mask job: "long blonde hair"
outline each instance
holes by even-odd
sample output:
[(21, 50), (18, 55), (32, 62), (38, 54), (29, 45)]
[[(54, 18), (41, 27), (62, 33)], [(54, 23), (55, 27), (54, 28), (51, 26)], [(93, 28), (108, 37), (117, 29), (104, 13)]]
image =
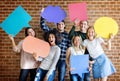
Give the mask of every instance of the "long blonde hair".
[[(71, 42), (73, 47), (75, 51), (77, 51), (74, 45), (74, 41), (75, 37), (79, 37), (80, 38), (80, 42), (81, 44), (82, 43), (82, 39), (81, 36), (77, 35), (73, 36), (73, 37)], [(79, 49), (83, 52), (81, 53), (84, 53), (82, 46), (82, 44), (79, 45)]]

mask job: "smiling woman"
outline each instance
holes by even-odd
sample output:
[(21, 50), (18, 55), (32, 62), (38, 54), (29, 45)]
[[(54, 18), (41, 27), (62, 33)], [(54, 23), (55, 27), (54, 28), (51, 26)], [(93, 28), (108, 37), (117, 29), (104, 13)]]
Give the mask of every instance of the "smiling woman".
[[(55, 77), (55, 72), (56, 66), (60, 56), (60, 49), (56, 44), (56, 36), (54, 32), (52, 31), (51, 31), (47, 32), (47, 33), (45, 37), (46, 37), (46, 41), (50, 44), (50, 51), (48, 56), (42, 60), (36, 75), (35, 80), (36, 81), (53, 81)], [(37, 60), (40, 58), (36, 59)]]
[[(30, 73), (31, 77), (30, 75), (30, 80), (33, 81), (34, 81), (35, 76), (37, 67), (37, 64), (33, 56), (31, 56), (33, 55), (29, 53), (24, 51), (22, 47), (23, 41), (23, 40), (20, 41), (16, 47), (16, 45), (14, 39), (10, 34), (9, 37), (12, 41), (13, 46), (13, 50), (17, 53), (21, 53), (21, 57), (20, 64), (21, 68), (20, 73), (19, 81), (27, 81), (28, 74)], [(31, 27), (27, 27), (25, 30), (25, 36), (33, 36), (34, 37), (35, 36), (35, 32)]]
[[(65, 20), (66, 29), (64, 29), (68, 32), (70, 31), (73, 25), (74, 21), (71, 22), (69, 16), (69, 7), (68, 9), (69, 4), (75, 4), (84, 2), (87, 4), (86, 9), (87, 7), (88, 19), (89, 25), (93, 25), (96, 20), (102, 16), (105, 16), (113, 18), (118, 24), (118, 31), (113, 41), (112, 42), (112, 49), (111, 51), (105, 50), (107, 54), (107, 55), (115, 66), (117, 71), (114, 75), (111, 75), (108, 79), (108, 81), (120, 81), (120, 38), (120, 0), (0, 0), (0, 81), (19, 81), (19, 76), (20, 70), (19, 66), (20, 62), (19, 61), (21, 57), (19, 56), (21, 55), (17, 55), (11, 50), (14, 50), (10, 47), (12, 47), (11, 41), (6, 33), (3, 29), (1, 25), (3, 22), (14, 10), (16, 8), (20, 5), (31, 15), (31, 21), (25, 22), (25, 21), (27, 18), (22, 15), (20, 9), (18, 14), (21, 14), (19, 15), (15, 15), (17, 16), (16, 19), (20, 20), (17, 27), (15, 27), (15, 31), (16, 29), (20, 25), (20, 21), (24, 23), (24, 26), (26, 26), (25, 24), (29, 22), (30, 25), (34, 28), (35, 28), (37, 34), (35, 35), (39, 38), (43, 38), (43, 33), (49, 31), (48, 27), (47, 30), (42, 28), (41, 23), (44, 21), (41, 21), (41, 9), (44, 8), (45, 8), (50, 5), (56, 6), (60, 6), (67, 14), (67, 17), (63, 20)], [(60, 32), (60, 34), (62, 37), (58, 45), (60, 46), (61, 50), (60, 58), (57, 66), (57, 70), (56, 74), (55, 81), (70, 81), (68, 73), (65, 73), (66, 69), (65, 69), (66, 49), (67, 48), (69, 47), (67, 42), (67, 36), (66, 32)], [(23, 29), (18, 33), (20, 34), (15, 35), (15, 40), (16, 44), (23, 39), (24, 39), (25, 35), (24, 34), (24, 29)], [(51, 29), (56, 28), (57, 30), (57, 26), (50, 23), (45, 21), (47, 23), (43, 23), (44, 26), (46, 24)], [(72, 9), (71, 12), (77, 11), (75, 12), (81, 13), (84, 8), (82, 6), (80, 10), (79, 8), (73, 7), (73, 11)], [(16, 23), (15, 18), (14, 20), (12, 16), (12, 21), (14, 22), (10, 24), (12, 25), (6, 24), (4, 25), (6, 25), (11, 29)], [(80, 29), (79, 25), (78, 27), (74, 27), (75, 31), (78, 30), (79, 32), (79, 27)], [(105, 34), (109, 28), (109, 26), (105, 26), (107, 27)], [(84, 36), (86, 37), (87, 36), (83, 34), (83, 37), (81, 38), (85, 39)], [(81, 17), (85, 17), (86, 13), (81, 16)], [(22, 20), (19, 19), (22, 17), (26, 18)], [(93, 81), (93, 78), (90, 76), (91, 81)], [(48, 13), (48, 15), (51, 15), (55, 16), (52, 14)], [(28, 76), (28, 81), (30, 81), (30, 79)], [(80, 17), (80, 21), (82, 20)], [(112, 24), (109, 22), (108, 22), (108, 23)], [(75, 16), (77, 15), (72, 15)], [(65, 78), (64, 76), (65, 74)]]
[(100, 37), (96, 37), (96, 35), (95, 31), (93, 27), (89, 27), (87, 30), (87, 39), (85, 39), (83, 44), (85, 49), (86, 48), (87, 48), (91, 57), (95, 60), (95, 61), (92, 68), (93, 73), (93, 77), (95, 81), (98, 81), (100, 79), (102, 81), (107, 81), (108, 76), (109, 76), (116, 72), (116, 70), (114, 66), (107, 56), (106, 55), (104, 51), (102, 46), (104, 46), (108, 48), (109, 50), (111, 47), (111, 40), (113, 39), (113, 35), (110, 35), (109, 40), (108, 38), (108, 42), (106, 42)]

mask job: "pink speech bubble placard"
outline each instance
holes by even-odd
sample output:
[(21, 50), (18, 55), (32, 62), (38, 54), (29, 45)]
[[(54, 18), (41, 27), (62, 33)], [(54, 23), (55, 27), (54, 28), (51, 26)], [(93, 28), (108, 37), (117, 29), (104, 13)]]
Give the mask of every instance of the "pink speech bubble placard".
[(69, 13), (69, 17), (71, 21), (74, 21), (75, 19), (86, 20), (87, 20), (88, 16), (87, 18), (87, 6), (86, 8), (87, 5), (84, 1), (83, 3), (79, 3), (71, 4), (68, 5)]
[(34, 53), (39, 54), (37, 55), (44, 58), (48, 56), (50, 50), (50, 46), (49, 43), (39, 39), (31, 36), (28, 36), (24, 39), (22, 47), (24, 51), (32, 54)]

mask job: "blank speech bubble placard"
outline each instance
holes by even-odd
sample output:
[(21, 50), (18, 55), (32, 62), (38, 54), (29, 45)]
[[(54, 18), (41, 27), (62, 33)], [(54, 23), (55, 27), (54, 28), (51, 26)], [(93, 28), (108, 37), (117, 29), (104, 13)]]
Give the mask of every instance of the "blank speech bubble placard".
[(22, 47), (24, 51), (32, 54), (34, 53), (39, 54), (37, 55), (44, 58), (48, 56), (50, 50), (50, 46), (49, 43), (37, 38), (30, 36), (28, 36), (24, 39)]
[(60, 6), (54, 6), (51, 5), (47, 6), (41, 14), (41, 16), (47, 20), (49, 22), (59, 23), (60, 22), (65, 19), (67, 15), (66, 14), (66, 13), (63, 9), (62, 10)]
[(23, 27), (30, 27), (29, 23), (28, 25), (29, 21), (33, 18), (25, 11), (26, 10), (21, 7), (23, 6), (19, 6), (6, 18), (0, 25), (4, 31), (8, 34), (10, 34), (14, 37), (16, 35), (21, 31)]
[(98, 36), (100, 36), (104, 38), (109, 38), (109, 34), (112, 33), (114, 35), (116, 35), (118, 31), (118, 25), (115, 20), (109, 17), (101, 17), (99, 18), (95, 21), (94, 26), (95, 32), (96, 32)]
[[(70, 58), (70, 67), (74, 69), (74, 70), (71, 71), (71, 74), (78, 74), (81, 78), (83, 73), (88, 73), (89, 71), (88, 72), (89, 64), (89, 55), (71, 55)], [(79, 62), (79, 63), (78, 64), (78, 62)]]
[(86, 8), (87, 4), (84, 2), (80, 3), (78, 3), (70, 4), (68, 5), (69, 13), (69, 17), (71, 21), (74, 21), (75, 19), (86, 20), (87, 20), (87, 6)]

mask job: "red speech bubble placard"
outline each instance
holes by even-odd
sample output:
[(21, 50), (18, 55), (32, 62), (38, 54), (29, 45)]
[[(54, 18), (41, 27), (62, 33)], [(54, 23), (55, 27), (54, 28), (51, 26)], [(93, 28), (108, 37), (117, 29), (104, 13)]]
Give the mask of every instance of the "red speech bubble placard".
[(31, 36), (28, 36), (24, 39), (22, 47), (24, 51), (32, 54), (34, 53), (39, 54), (37, 55), (44, 58), (48, 56), (50, 50), (50, 46), (49, 43), (39, 39)]

